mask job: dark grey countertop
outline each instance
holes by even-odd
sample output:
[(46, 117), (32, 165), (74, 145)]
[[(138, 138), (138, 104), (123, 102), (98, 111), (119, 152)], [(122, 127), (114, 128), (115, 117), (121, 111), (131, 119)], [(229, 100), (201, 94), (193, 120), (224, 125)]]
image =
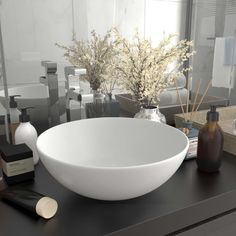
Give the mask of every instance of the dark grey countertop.
[(113, 202), (100, 201), (87, 198), (78, 195), (65, 188), (54, 180), (45, 169), (41, 163), (36, 167), (36, 174), (35, 181), (31, 183), (24, 183), (23, 186), (37, 191), (54, 198), (58, 201), (59, 207), (58, 212), (55, 217), (47, 221), (41, 218), (33, 217), (25, 212), (11, 206), (0, 200), (0, 235), (8, 236), (19, 235), (49, 236), (76, 235), (102, 235), (106, 234), (121, 235), (150, 235), (161, 235), (173, 232), (206, 219), (230, 210), (236, 207), (236, 157), (228, 154), (224, 153), (223, 163), (220, 172), (213, 174), (205, 174), (198, 171), (194, 160), (185, 162), (182, 165), (172, 178), (159, 188), (148, 194), (138, 198), (130, 200)]

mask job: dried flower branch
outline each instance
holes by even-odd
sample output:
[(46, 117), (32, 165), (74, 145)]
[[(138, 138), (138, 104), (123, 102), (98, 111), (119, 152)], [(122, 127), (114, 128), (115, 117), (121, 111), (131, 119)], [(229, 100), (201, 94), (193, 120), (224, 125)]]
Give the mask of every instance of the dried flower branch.
[(111, 68), (112, 62), (115, 52), (111, 38), (111, 30), (109, 30), (103, 38), (94, 31), (91, 32), (91, 40), (86, 42), (82, 41), (78, 41), (74, 36), (72, 41), (74, 45), (70, 46), (65, 46), (57, 44), (56, 45), (61, 48), (65, 50), (64, 56), (66, 57), (71, 64), (77, 67), (82, 68), (86, 68), (87, 74), (82, 77), (87, 80), (90, 84), (91, 88), (94, 90), (101, 89), (105, 91), (103, 92), (110, 93), (114, 86), (116, 81), (115, 77), (111, 76), (107, 76), (108, 72)]
[[(166, 88), (174, 83), (174, 79), (180, 75), (185, 71), (191, 70), (191, 68), (182, 68), (184, 61), (188, 60), (195, 52), (192, 49), (193, 45), (193, 41), (182, 40), (175, 44), (172, 43), (176, 35), (170, 35), (164, 38), (157, 47), (153, 47), (151, 41), (140, 37), (138, 32), (135, 34), (132, 42), (130, 42), (121, 35), (118, 30), (114, 29), (115, 39), (114, 48), (117, 52), (114, 68), (116, 72), (116, 76), (123, 87), (134, 95), (135, 99), (142, 104), (144, 103), (149, 105), (153, 102), (158, 104), (159, 100), (158, 99), (161, 92)], [(170, 71), (170, 66), (174, 66), (174, 68)]]

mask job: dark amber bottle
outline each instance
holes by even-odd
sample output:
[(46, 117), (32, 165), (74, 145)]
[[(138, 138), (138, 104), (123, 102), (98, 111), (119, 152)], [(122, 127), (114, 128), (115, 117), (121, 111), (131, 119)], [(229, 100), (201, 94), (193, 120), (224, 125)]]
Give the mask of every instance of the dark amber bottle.
[(223, 149), (223, 141), (224, 143), (223, 133), (219, 125), (218, 124), (219, 118), (219, 114), (216, 110), (216, 106), (211, 106), (211, 110), (207, 113), (207, 122), (204, 126), (199, 132), (198, 138), (197, 159), (196, 159), (199, 171), (200, 170), (206, 172), (214, 172), (218, 171), (221, 165), (221, 161)]

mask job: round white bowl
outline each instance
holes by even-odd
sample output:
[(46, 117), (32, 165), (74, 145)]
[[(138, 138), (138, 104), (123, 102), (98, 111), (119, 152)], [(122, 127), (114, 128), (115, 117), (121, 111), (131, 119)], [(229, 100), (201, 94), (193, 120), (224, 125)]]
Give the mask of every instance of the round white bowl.
[(140, 119), (126, 118), (99, 118), (76, 121), (67, 123), (51, 128), (40, 135), (37, 141), (37, 146), (40, 158), (47, 169), (57, 181), (69, 189), (81, 195), (96, 199), (105, 200), (121, 200), (133, 198), (143, 195), (157, 188), (164, 183), (174, 174), (181, 164), (187, 152), (189, 145), (187, 137), (180, 131), (172, 127), (158, 123)]
[[(35, 123), (48, 119), (48, 110), (49, 98), (48, 89), (45, 85), (41, 84), (37, 84), (33, 85), (29, 85), (17, 87), (9, 88), (8, 90), (9, 96), (14, 95), (21, 95), (21, 97), (16, 97), (15, 100), (17, 101), (19, 109), (20, 108), (30, 106), (34, 107), (34, 109), (29, 110), (30, 117), (32, 122), (37, 122)], [(66, 108), (65, 105), (65, 86), (59, 86), (59, 110), (60, 114), (64, 113)], [(5, 97), (4, 90), (0, 90), (0, 101), (5, 108)]]

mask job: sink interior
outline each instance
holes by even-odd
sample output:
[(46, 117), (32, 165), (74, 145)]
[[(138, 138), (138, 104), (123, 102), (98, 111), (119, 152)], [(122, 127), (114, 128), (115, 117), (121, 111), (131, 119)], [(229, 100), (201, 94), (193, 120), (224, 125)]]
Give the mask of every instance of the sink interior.
[(97, 119), (90, 119), (72, 122), (55, 127), (42, 134), (38, 140), (38, 146), (43, 153), (49, 157), (69, 164), (90, 167), (127, 167), (148, 164), (164, 160), (170, 158), (185, 149), (187, 145), (187, 139), (183, 133), (171, 127), (157, 123), (144, 120), (127, 118), (99, 118)]
[[(9, 88), (9, 95), (14, 95), (18, 94), (22, 96), (21, 97), (17, 97), (16, 100), (29, 99), (43, 99), (49, 97), (48, 90), (47, 86), (40, 84), (36, 84), (34, 85), (21, 86), (17, 87)], [(65, 86), (59, 86), (59, 95), (60, 97), (65, 96)], [(4, 94), (4, 90), (0, 91), (0, 95), (1, 97), (5, 97)]]

